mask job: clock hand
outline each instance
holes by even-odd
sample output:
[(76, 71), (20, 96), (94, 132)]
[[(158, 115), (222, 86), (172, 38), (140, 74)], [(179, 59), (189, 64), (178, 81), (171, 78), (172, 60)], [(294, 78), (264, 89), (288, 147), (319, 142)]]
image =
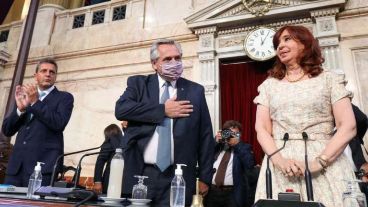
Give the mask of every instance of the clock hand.
[(269, 30), (268, 32), (264, 39), (261, 38), (261, 45), (265, 44), (264, 43), (264, 42), (268, 36), (270, 32)]

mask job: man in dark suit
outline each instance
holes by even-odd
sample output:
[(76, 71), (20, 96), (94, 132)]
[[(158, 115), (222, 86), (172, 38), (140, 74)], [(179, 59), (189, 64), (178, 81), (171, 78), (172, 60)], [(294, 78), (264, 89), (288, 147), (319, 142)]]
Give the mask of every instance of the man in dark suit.
[(49, 185), (54, 164), (57, 157), (63, 153), (64, 146), (63, 137), (63, 132), (71, 116), (74, 99), (70, 93), (59, 91), (54, 85), (57, 74), (57, 63), (52, 59), (43, 59), (37, 65), (35, 75), (34, 73), (35, 84), (28, 84), (16, 87), (15, 97), (16, 101), (16, 108), (4, 120), (2, 127), (3, 133), (9, 137), (17, 133), (14, 148), (9, 160), (5, 181), (4, 183), (24, 187), (28, 186), (29, 177), (33, 172), (37, 162), (43, 162), (42, 171), (43, 178), (42, 185)]
[[(227, 120), (223, 126), (223, 131), (219, 131), (216, 136), (216, 140), (217, 144), (215, 150), (214, 174), (211, 187), (208, 194), (205, 198), (204, 206), (211, 207), (242, 207), (246, 206), (250, 191), (246, 174), (246, 170), (254, 169), (255, 163), (251, 145), (245, 143), (240, 139), (242, 128), (241, 124), (237, 121), (233, 120)], [(230, 130), (231, 134), (225, 132)]]
[(212, 126), (204, 92), (204, 87), (181, 77), (183, 69), (181, 60), (182, 52), (179, 44), (171, 40), (158, 40), (151, 46), (151, 62), (156, 74), (145, 76), (140, 75), (129, 77), (127, 81), (127, 88), (116, 104), (115, 115), (118, 120), (126, 120), (130, 123), (126, 134), (123, 139), (123, 145), (126, 149), (124, 155), (125, 165), (124, 170), (123, 193), (131, 193), (133, 185), (137, 183), (133, 175), (145, 175), (149, 177), (146, 182), (148, 186), (148, 196), (154, 206), (169, 206), (170, 183), (174, 176), (175, 164), (186, 164), (183, 170), (183, 174), (186, 185), (186, 200), (185, 205), (190, 205), (192, 196), (195, 192), (195, 178), (197, 161), (199, 166), (200, 192), (205, 194), (212, 179), (212, 172), (214, 145)]
[[(355, 137), (349, 142), (349, 145), (351, 149), (352, 154), (352, 158), (354, 162), (355, 166), (357, 170), (361, 169), (362, 165), (366, 163), (361, 146), (364, 142), (363, 139), (368, 127), (368, 119), (366, 115), (356, 106), (353, 103), (353, 110), (356, 122), (357, 133)], [(364, 166), (367, 167), (368, 167), (368, 166)]]

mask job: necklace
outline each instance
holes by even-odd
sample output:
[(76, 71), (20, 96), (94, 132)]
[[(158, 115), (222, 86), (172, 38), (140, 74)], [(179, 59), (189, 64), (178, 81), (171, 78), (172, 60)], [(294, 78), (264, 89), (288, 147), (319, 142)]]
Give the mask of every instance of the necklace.
[(285, 78), (286, 78), (288, 82), (297, 82), (301, 80), (304, 76), (305, 74), (303, 70), (301, 70), (300, 77), (294, 79), (290, 79), (289, 75), (290, 74), (286, 73)]

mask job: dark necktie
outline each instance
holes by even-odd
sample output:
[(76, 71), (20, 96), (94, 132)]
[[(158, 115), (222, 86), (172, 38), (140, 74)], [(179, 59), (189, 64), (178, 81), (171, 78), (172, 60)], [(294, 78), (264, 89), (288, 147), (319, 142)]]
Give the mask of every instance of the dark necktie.
[[(157, 157), (156, 164), (162, 172), (166, 170), (170, 165), (171, 161), (171, 120), (169, 117), (165, 117), (163, 121), (158, 127), (159, 140), (158, 142)], [(171, 84), (169, 82), (165, 82), (164, 87), (164, 91), (160, 99), (160, 103), (163, 104), (167, 101), (166, 100), (170, 98), (168, 89)]]
[(222, 159), (217, 170), (217, 173), (215, 178), (215, 182), (217, 186), (223, 186), (224, 184), (225, 175), (227, 167), (228, 164), (231, 156), (231, 150), (227, 150), (222, 158)]

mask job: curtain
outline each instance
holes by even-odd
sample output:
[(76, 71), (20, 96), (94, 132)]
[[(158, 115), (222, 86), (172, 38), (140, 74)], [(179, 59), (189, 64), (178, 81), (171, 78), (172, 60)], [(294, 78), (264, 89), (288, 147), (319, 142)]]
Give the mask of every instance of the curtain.
[(267, 77), (267, 71), (272, 65), (273, 61), (263, 62), (255, 62), (247, 61), (249, 62), (231, 63), (220, 63), (220, 71), (221, 115), (221, 124), (228, 120), (235, 120), (240, 122), (243, 128), (241, 138), (243, 141), (252, 145), (255, 157), (257, 163), (261, 163), (264, 154), (262, 149), (258, 143), (255, 130), (255, 124), (256, 106), (253, 102), (253, 99), (258, 95), (257, 88)]

